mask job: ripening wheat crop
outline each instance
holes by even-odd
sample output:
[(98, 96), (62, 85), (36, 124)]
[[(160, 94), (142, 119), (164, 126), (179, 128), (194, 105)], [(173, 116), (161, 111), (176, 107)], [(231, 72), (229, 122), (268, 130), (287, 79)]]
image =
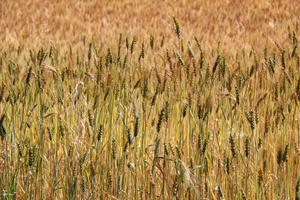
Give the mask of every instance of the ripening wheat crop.
[[(9, 35), (2, 37), (3, 43), (0, 49), (0, 199), (189, 199), (300, 199), (300, 123), (300, 76), (299, 21), (290, 22), (276, 33), (268, 32), (268, 28), (253, 31), (253, 35), (238, 45), (227, 38), (242, 37), (237, 35), (214, 36), (208, 40), (188, 29), (197, 25), (183, 23), (184, 19), (174, 15), (167, 18), (171, 33), (163, 29), (141, 34), (114, 29), (119, 34), (115, 38), (106, 36), (112, 32), (106, 32), (101, 40), (97, 40), (93, 35), (76, 33), (76, 40), (65, 42), (66, 38), (39, 39), (30, 45), (28, 39), (8, 42)], [(28, 34), (24, 28), (19, 34), (23, 37)], [(258, 9), (256, 0), (251, 10)], [(232, 22), (224, 21), (225, 27)], [(290, 12), (297, 11), (298, 7)]]

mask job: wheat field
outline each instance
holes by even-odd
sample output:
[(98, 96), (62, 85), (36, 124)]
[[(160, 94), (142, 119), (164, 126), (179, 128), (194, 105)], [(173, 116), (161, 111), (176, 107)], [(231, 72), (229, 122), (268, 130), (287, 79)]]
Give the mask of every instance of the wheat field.
[(295, 0), (279, 1), (239, 0), (217, 1), (145, 1), (88, 0), (84, 1), (12, 1), (3, 0), (0, 4), (0, 159), (0, 199), (192, 199), (300, 199), (300, 126), (299, 122), (300, 80), (299, 22), (300, 4)]

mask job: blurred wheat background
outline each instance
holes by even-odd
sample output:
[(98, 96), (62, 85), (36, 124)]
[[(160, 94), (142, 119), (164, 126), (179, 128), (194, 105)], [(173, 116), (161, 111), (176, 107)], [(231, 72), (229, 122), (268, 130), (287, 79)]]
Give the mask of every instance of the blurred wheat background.
[(260, 1), (256, 0), (246, 1), (187, 1), (180, 0), (175, 2), (169, 1), (137, 1), (131, 0), (117, 1), (113, 0), (89, 1), (7, 1), (3, 0), (0, 5), (1, 11), (0, 23), (1, 21), (0, 37), (3, 44), (18, 44), (22, 42), (27, 45), (37, 45), (49, 41), (55, 41), (59, 43), (67, 42), (75, 45), (81, 42), (84, 34), (90, 38), (94, 36), (95, 40), (99, 42), (107, 40), (112, 43), (118, 36), (120, 32), (128, 34), (137, 35), (139, 39), (146, 37), (151, 33), (157, 37), (165, 35), (169, 39), (174, 38), (173, 31), (172, 16), (176, 16), (182, 28), (182, 34), (185, 40), (189, 40), (196, 34), (201, 40), (203, 46), (215, 46), (219, 41), (230, 48), (256, 45), (257, 46), (263, 45), (266, 40), (263, 33), (282, 42), (288, 38), (283, 36), (287, 30), (287, 26), (298, 20), (299, 6), (299, 2), (294, 0), (280, 1)]

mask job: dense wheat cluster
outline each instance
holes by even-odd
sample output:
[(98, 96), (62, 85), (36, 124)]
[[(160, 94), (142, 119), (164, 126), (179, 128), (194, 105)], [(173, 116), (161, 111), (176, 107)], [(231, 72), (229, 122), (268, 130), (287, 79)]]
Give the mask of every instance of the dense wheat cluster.
[(147, 1), (85, 1), (29, 2), (23, 6), (20, 2), (1, 1), (0, 63), (0, 199), (205, 199), (300, 199), (300, 126), (299, 122), (300, 80), (299, 22), (297, 18), (300, 8), (296, 1), (280, 2), (255, 1), (199, 2), (181, 0), (174, 3), (167, 1), (156, 1), (152, 3)]

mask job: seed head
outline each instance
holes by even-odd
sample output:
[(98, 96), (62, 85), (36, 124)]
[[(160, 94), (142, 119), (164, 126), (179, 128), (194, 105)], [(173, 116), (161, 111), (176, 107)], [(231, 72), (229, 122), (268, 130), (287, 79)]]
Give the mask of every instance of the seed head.
[(176, 33), (179, 40), (180, 38), (180, 28), (179, 23), (178, 23), (176, 18), (174, 17), (176, 16), (173, 16), (173, 20), (175, 25)]

